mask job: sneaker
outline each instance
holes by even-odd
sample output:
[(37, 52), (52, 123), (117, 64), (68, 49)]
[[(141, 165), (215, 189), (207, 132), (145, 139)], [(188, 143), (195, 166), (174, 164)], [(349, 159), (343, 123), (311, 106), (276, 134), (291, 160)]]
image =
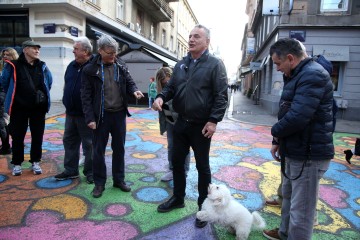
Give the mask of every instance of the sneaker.
[(161, 181), (166, 182), (173, 180), (173, 173), (174, 172), (170, 171), (161, 177)]
[(279, 229), (277, 227), (276, 229), (270, 230), (263, 230), (263, 237), (264, 235), (267, 239), (274, 240), (280, 240), (280, 237), (278, 233)]
[(54, 176), (55, 179), (59, 181), (70, 179), (74, 179), (79, 177), (79, 174), (75, 174), (69, 175), (71, 174), (67, 174), (64, 172), (62, 173), (61, 173), (57, 175)]
[(280, 203), (275, 199), (271, 200), (266, 200), (265, 204), (268, 206), (279, 207), (281, 207)]
[(85, 158), (83, 155), (79, 160), (79, 166), (80, 166), (84, 165), (85, 159)]
[(352, 163), (350, 161), (353, 155), (352, 151), (349, 149), (344, 151), (346, 161), (350, 164)]
[(13, 169), (12, 174), (14, 176), (20, 176), (22, 173), (21, 165), (15, 165)]
[(37, 175), (42, 174), (42, 170), (39, 164), (39, 162), (34, 162), (32, 165), (32, 169), (34, 174)]
[(0, 151), (0, 155), (7, 155), (12, 153), (12, 149), (10, 148), (4, 149), (6, 148), (1, 148)]

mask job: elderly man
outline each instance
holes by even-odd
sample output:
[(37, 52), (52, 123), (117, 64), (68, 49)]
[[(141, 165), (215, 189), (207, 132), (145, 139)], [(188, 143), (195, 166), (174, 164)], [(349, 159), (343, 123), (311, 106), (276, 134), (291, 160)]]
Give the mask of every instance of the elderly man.
[(274, 158), (278, 158), (280, 150), (283, 178), (282, 189), (283, 199), (282, 204), (280, 229), (266, 230), (262, 233), (269, 239), (284, 239), (293, 240), (297, 239), (310, 240), (312, 236), (314, 217), (315, 213), (320, 179), (327, 170), (334, 155), (334, 150), (332, 134), (333, 130), (333, 86), (329, 74), (322, 66), (306, 55), (300, 43), (293, 39), (280, 39), (270, 47), (270, 54), (277, 70), (283, 72), (284, 86), (279, 105), (278, 122), (272, 127), (271, 132), (274, 138), (271, 152)]
[(107, 176), (106, 173), (105, 152), (110, 133), (112, 137), (111, 147), (113, 151), (112, 160), (112, 168), (113, 186), (120, 189), (125, 192), (131, 191), (130, 187), (126, 185), (125, 181), (124, 164), (126, 125), (126, 116), (131, 116), (128, 110), (127, 94), (135, 96), (138, 100), (145, 96), (137, 89), (136, 85), (126, 67), (116, 59), (118, 44), (111, 36), (103, 35), (98, 41), (98, 53), (90, 63), (84, 68), (82, 76), (82, 83), (81, 98), (87, 126), (93, 130), (93, 174), (95, 186), (92, 193), (95, 198), (101, 197), (104, 190)]
[(45, 116), (50, 108), (50, 91), (52, 84), (52, 75), (44, 61), (40, 61), (40, 45), (32, 40), (28, 40), (22, 43), (23, 51), (16, 61), (8, 62), (3, 70), (1, 79), (1, 83), (6, 94), (5, 105), (5, 110), (10, 116), (9, 132), (12, 137), (12, 163), (14, 167), (11, 175), (18, 176), (22, 174), (21, 164), (24, 160), (24, 140), (29, 125), (31, 132), (31, 138), (30, 161), (32, 164), (32, 170), (35, 175), (41, 174), (42, 170), (39, 163), (42, 157), (42, 145), (45, 126)]
[(73, 51), (75, 58), (67, 67), (64, 78), (65, 80), (63, 98), (62, 100), (66, 110), (65, 128), (64, 132), (63, 141), (65, 153), (64, 160), (64, 165), (65, 171), (55, 176), (55, 180), (62, 180), (78, 178), (79, 174), (80, 145), (82, 144), (83, 152), (85, 159), (83, 173), (86, 177), (86, 181), (90, 184), (93, 183), (92, 164), (92, 130), (88, 128), (85, 122), (80, 94), (81, 84), (81, 76), (83, 68), (87, 65), (92, 58), (92, 45), (87, 37), (80, 37), (74, 40)]
[[(178, 119), (174, 126), (173, 147), (173, 174), (174, 184), (173, 195), (169, 200), (158, 206), (158, 212), (169, 212), (176, 208), (180, 208), (184, 207), (184, 203), (186, 184), (185, 160), (191, 146), (194, 152), (198, 174), (198, 189), (199, 193), (198, 202), (199, 211), (207, 195), (207, 190), (208, 186), (211, 181), (211, 172), (209, 162), (209, 156), (211, 139), (216, 130), (217, 123), (223, 120), (228, 101), (227, 88), (227, 75), (223, 62), (209, 53), (208, 48), (210, 41), (210, 33), (209, 29), (202, 25), (196, 25), (190, 33), (189, 38), (189, 54), (176, 64), (173, 75), (168, 83), (157, 97), (153, 105), (153, 109), (161, 111), (163, 103), (173, 99), (173, 108), (179, 115)], [(195, 225), (200, 228), (205, 227), (207, 223), (196, 218)]]

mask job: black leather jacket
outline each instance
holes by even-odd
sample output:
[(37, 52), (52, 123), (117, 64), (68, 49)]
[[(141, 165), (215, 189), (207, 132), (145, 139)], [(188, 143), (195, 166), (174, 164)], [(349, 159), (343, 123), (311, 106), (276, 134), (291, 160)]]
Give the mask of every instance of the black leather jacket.
[(227, 76), (225, 67), (222, 61), (216, 57), (212, 55), (206, 50), (196, 62), (193, 67), (189, 69), (191, 59), (189, 54), (176, 64), (173, 74), (169, 82), (164, 88), (162, 92), (157, 96), (162, 98), (166, 102), (171, 99), (173, 99), (172, 103), (175, 111), (182, 117), (189, 120), (202, 123), (211, 122), (215, 123), (219, 122), (223, 119), (227, 106), (228, 101), (227, 86)]
[[(101, 117), (104, 110), (103, 101), (104, 96), (102, 88), (103, 84), (101, 66), (101, 59), (100, 55), (96, 55), (90, 63), (85, 66), (82, 73), (81, 82), (82, 83), (81, 94), (82, 105), (85, 117), (86, 124), (89, 124), (91, 122), (96, 122), (98, 126)], [(119, 59), (116, 63), (117, 69), (117, 77), (116, 81), (120, 86), (121, 91), (120, 93), (123, 98), (123, 102), (126, 110), (127, 116), (131, 116), (129, 115), (127, 97), (130, 96), (134, 97), (133, 93), (138, 90), (135, 83), (132, 78), (127, 68)]]
[(278, 116), (279, 120), (276, 124), (274, 124), (271, 130), (272, 135), (280, 139), (280, 149), (283, 156), (295, 159), (304, 160), (308, 158), (315, 160), (321, 160), (332, 159), (334, 156), (334, 150), (332, 132), (333, 134), (333, 118), (332, 114), (333, 98), (333, 86), (329, 74), (322, 66), (315, 62), (310, 58), (306, 58), (298, 64), (298, 65), (291, 73), (291, 77), (284, 77), (284, 87), (279, 104), (280, 111)]

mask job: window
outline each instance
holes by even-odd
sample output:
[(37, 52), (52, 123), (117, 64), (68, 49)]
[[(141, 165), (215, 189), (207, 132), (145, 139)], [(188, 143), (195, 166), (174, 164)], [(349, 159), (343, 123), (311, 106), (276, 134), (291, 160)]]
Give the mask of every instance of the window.
[(169, 49), (170, 51), (174, 51), (174, 38), (172, 35), (170, 38), (170, 44)]
[(1, 15), (0, 13), (0, 48), (5, 47), (13, 47), (17, 50), (21, 50), (22, 42), (29, 38), (29, 30), (28, 17), (26, 13), (11, 12), (15, 16), (8, 16), (11, 14)]
[(348, 0), (321, 0), (321, 4), (320, 8), (321, 12), (331, 12), (344, 11), (348, 11)]
[(117, 0), (116, 13), (116, 18), (122, 20), (124, 20), (124, 0)]
[(332, 61), (333, 69), (331, 76), (332, 81), (334, 85), (334, 95), (340, 95), (341, 88), (342, 82), (342, 76), (341, 71), (342, 73), (343, 66), (342, 62), (338, 62)]
[(154, 23), (151, 23), (150, 30), (150, 39), (151, 41), (155, 41), (155, 32)]
[(166, 41), (166, 31), (164, 30), (162, 31), (161, 42), (161, 46), (164, 47), (165, 47)]

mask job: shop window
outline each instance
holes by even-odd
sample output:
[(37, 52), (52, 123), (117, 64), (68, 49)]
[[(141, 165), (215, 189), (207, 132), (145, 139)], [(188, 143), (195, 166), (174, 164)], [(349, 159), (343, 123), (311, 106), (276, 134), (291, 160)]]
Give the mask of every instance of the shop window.
[(5, 47), (10, 47), (19, 48), (20, 50), (21, 46), (22, 42), (23, 42), (29, 38), (29, 29), (28, 18), (27, 14), (13, 14), (17, 16), (10, 16), (9, 17), (10, 13), (7, 13), (5, 17), (0, 12), (0, 48)]
[(348, 11), (348, 4), (349, 0), (321, 0), (321, 4), (320, 9), (321, 12), (344, 12)]
[(341, 88), (343, 80), (342, 75), (343, 67), (344, 69), (342, 62), (338, 62), (334, 61), (332, 62), (333, 66), (333, 70), (331, 76), (332, 81), (334, 86), (334, 95), (340, 95)]

